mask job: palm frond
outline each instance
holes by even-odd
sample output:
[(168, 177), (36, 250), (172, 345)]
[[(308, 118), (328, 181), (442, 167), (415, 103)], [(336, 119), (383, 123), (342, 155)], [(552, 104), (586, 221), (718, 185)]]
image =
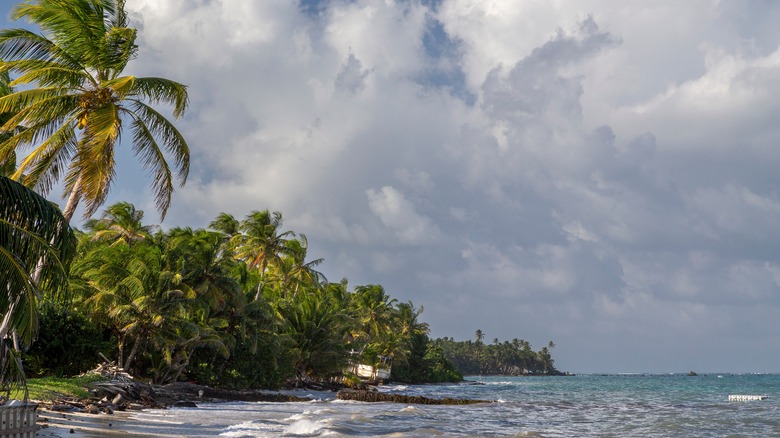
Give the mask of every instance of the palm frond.
[(66, 166), (76, 153), (76, 136), (73, 123), (66, 123), (53, 133), (21, 162), (13, 178), (19, 180), (23, 177), (26, 185), (37, 189), (42, 193), (47, 193), (59, 179)]
[[(15, 114), (27, 107), (44, 102), (47, 103), (54, 99), (60, 98), (68, 94), (60, 87), (40, 87), (31, 89), (19, 91), (15, 93), (4, 96), (0, 99), (0, 113), (11, 113)], [(15, 119), (17, 123), (10, 127), (13, 128), (21, 124), (17, 122), (24, 120), (16, 114)]]
[(17, 29), (6, 29), (0, 30), (0, 58), (6, 60), (30, 59), (49, 60), (60, 58), (60, 52), (52, 41), (27, 29), (15, 28)]
[(131, 127), (133, 134), (133, 151), (140, 160), (145, 168), (154, 174), (153, 190), (157, 207), (163, 219), (168, 208), (173, 188), (171, 172), (157, 138), (161, 139), (166, 152), (172, 157), (177, 170), (180, 185), (184, 185), (189, 171), (189, 149), (186, 141), (178, 130), (165, 118), (155, 110), (141, 102), (135, 101), (133, 111), (129, 113), (133, 119)]
[(111, 89), (116, 96), (120, 99), (125, 99), (126, 96), (131, 93), (134, 87), (135, 80), (135, 76), (123, 76), (107, 81), (103, 82), (102, 86)]
[(26, 401), (29, 396), (22, 362), (21, 355), (10, 346), (9, 340), (0, 340), (0, 391), (4, 392), (7, 397), (12, 391), (20, 390), (24, 393), (23, 400)]
[(5, 292), (0, 294), (0, 313), (17, 312), (11, 315), (11, 325), (16, 328), (23, 342), (28, 345), (34, 339), (36, 328), (37, 302), (41, 289), (57, 292), (67, 290), (67, 273), (71, 259), (75, 252), (76, 239), (60, 211), (49, 201), (22, 185), (5, 177), (0, 177), (0, 271), (9, 274), (0, 284), (0, 288)]
[(79, 0), (66, 1), (52, 0), (39, 0), (39, 1), (20, 4), (13, 9), (11, 16), (14, 20), (25, 18), (36, 24), (45, 32), (51, 35), (51, 39), (66, 51), (86, 64), (95, 64), (95, 54), (101, 50), (97, 43), (106, 32), (103, 13), (105, 4), (111, 2), (103, 1)]
[(81, 184), (81, 198), (86, 202), (84, 216), (89, 217), (103, 204), (108, 193), (107, 189), (113, 180), (115, 175), (114, 147), (120, 135), (121, 122), (117, 107), (112, 104), (96, 109), (89, 114), (79, 145), (76, 161), (66, 178), (66, 183), (70, 186), (74, 185), (77, 179)]
[(10, 83), (11, 86), (23, 85), (34, 83), (44, 87), (57, 87), (60, 89), (68, 89), (81, 86), (90, 82), (90, 77), (84, 70), (71, 68), (55, 62), (38, 60), (21, 60), (17, 61), (7, 61), (0, 65), (0, 71), (12, 71), (16, 72), (20, 75)]
[(133, 93), (143, 99), (153, 104), (160, 103), (172, 104), (174, 117), (178, 118), (182, 116), (186, 110), (189, 102), (187, 90), (187, 86), (169, 79), (153, 77), (145, 77), (141, 78), (135, 78)]

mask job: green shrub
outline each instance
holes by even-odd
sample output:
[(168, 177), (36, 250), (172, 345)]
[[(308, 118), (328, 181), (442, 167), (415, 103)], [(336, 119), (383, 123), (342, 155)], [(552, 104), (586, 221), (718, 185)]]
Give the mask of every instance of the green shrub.
[(73, 376), (95, 368), (102, 360), (99, 353), (108, 353), (111, 349), (110, 336), (86, 316), (74, 310), (50, 303), (46, 303), (41, 307), (39, 337), (29, 350), (23, 356), (25, 370), (28, 376)]

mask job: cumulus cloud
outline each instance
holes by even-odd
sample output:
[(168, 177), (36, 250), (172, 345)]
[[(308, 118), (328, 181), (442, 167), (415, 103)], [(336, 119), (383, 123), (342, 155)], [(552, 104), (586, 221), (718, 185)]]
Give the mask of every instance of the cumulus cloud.
[(392, 187), (386, 186), (378, 190), (367, 190), (370, 210), (375, 214), (386, 227), (390, 228), (401, 243), (405, 244), (418, 245), (431, 242), (438, 237), (438, 231), (429, 218), (419, 215), (412, 203), (407, 200), (404, 195)]

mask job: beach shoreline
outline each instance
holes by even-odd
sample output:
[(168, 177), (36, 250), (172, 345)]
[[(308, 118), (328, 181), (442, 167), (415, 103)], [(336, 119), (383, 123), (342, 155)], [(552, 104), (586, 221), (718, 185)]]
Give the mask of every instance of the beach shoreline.
[(37, 410), (38, 418), (37, 423), (39, 427), (35, 437), (48, 438), (60, 438), (64, 437), (79, 438), (106, 438), (120, 436), (156, 436), (168, 438), (185, 437), (188, 435), (172, 433), (161, 435), (159, 429), (149, 430), (149, 426), (143, 424), (132, 417), (133, 413), (127, 411), (110, 414), (94, 414), (75, 412), (63, 412), (44, 409)]
[[(38, 404), (37, 415), (37, 424), (39, 428), (35, 437), (47, 438), (62, 437), (76, 437), (99, 438), (121, 436), (149, 436), (170, 438), (191, 436), (188, 424), (174, 422), (147, 424), (135, 417), (140, 413), (149, 410), (182, 407), (195, 407), (201, 403), (239, 402), (285, 402), (310, 401), (310, 398), (300, 397), (292, 391), (286, 394), (272, 390), (232, 390), (213, 388), (201, 385), (180, 382), (160, 387), (150, 387), (145, 393), (145, 400), (124, 400), (118, 405), (96, 398), (74, 399), (47, 401), (32, 401)], [(134, 381), (134, 385), (142, 385)]]

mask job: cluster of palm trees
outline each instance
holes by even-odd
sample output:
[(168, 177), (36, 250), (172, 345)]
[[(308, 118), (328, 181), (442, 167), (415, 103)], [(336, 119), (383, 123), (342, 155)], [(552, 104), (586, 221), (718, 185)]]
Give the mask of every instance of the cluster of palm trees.
[[(254, 211), (241, 220), (223, 212), (205, 229), (175, 228), (165, 231), (143, 224), (143, 213), (124, 201), (108, 207), (102, 217), (88, 221), (78, 236), (78, 251), (70, 271), (71, 306), (108, 330), (114, 343), (111, 353), (120, 365), (157, 382), (173, 382), (185, 376), (216, 381), (228, 371), (244, 383), (252, 383), (250, 376), (238, 376), (240, 365), (230, 360), (239, 349), (243, 361), (255, 355), (253, 363), (270, 363), (264, 374), (278, 378), (320, 379), (341, 374), (351, 359), (373, 365), (388, 357), (401, 364), (408, 359), (412, 336), (428, 334), (428, 325), (417, 320), (422, 310), (390, 298), (380, 285), (358, 286), (349, 291), (346, 280), (331, 284), (315, 269), (323, 260), (308, 261), (306, 236), (282, 230), (283, 218), (279, 212)], [(266, 379), (261, 384), (280, 384)]]
[(475, 333), (475, 340), (457, 341), (451, 338), (441, 338), (432, 341), (430, 348), (440, 349), (444, 356), (462, 373), (472, 375), (558, 375), (562, 373), (554, 367), (554, 361), (550, 353), (555, 344), (551, 341), (544, 347), (535, 352), (528, 341), (516, 338), (511, 341), (501, 341), (496, 337), (491, 344), (485, 344), (483, 331), (478, 329)]

